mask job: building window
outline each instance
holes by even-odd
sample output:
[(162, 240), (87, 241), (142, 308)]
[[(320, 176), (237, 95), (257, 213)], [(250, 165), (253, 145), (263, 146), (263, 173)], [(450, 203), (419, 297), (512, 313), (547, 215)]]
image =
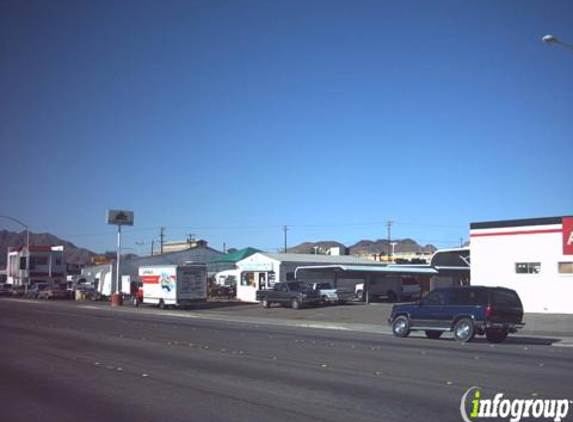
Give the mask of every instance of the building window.
[(540, 273), (541, 265), (541, 263), (537, 262), (532, 262), (528, 263), (516, 263), (515, 266), (515, 272), (518, 274), (536, 274)]
[(559, 262), (558, 265), (558, 272), (561, 274), (573, 274), (573, 262)]
[(294, 281), (295, 279), (295, 273), (293, 272), (287, 272), (286, 275), (286, 280), (289, 281)]

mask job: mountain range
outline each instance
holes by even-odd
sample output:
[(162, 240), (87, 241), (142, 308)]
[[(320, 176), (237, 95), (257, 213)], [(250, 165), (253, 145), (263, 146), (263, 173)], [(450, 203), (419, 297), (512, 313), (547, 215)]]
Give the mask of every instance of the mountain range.
[[(87, 265), (91, 262), (91, 258), (97, 254), (84, 248), (78, 247), (72, 243), (61, 239), (49, 233), (34, 233), (30, 232), (30, 245), (49, 246), (64, 245), (64, 250), (66, 263), (80, 265)], [(9, 247), (21, 246), (26, 245), (26, 232), (24, 231), (17, 233), (4, 230), (0, 230), (0, 268), (5, 268), (7, 260), (7, 251)]]
[[(63, 245), (65, 252), (65, 261), (70, 264), (74, 264), (83, 266), (90, 264), (91, 258), (97, 255), (96, 253), (87, 249), (79, 247), (68, 241), (60, 239), (56, 236), (49, 233), (30, 233), (30, 243), (33, 245), (48, 246), (53, 245)], [(388, 254), (388, 243), (387, 239), (380, 239), (376, 240), (361, 240), (355, 244), (348, 247), (349, 251), (351, 255), (359, 255)], [(26, 245), (26, 232), (24, 231), (17, 233), (4, 230), (0, 230), (0, 268), (4, 268), (7, 260), (7, 249), (10, 247)], [(333, 241), (318, 241), (316, 242), (306, 242), (288, 249), (288, 253), (314, 254), (313, 253), (325, 254), (328, 249), (337, 247), (341, 248), (342, 254), (347, 246), (339, 242)], [(422, 246), (412, 239), (393, 240), (396, 244), (393, 252), (397, 254), (404, 253), (432, 253), (438, 249), (432, 245), (426, 245)]]
[[(368, 255), (379, 254), (388, 255), (388, 239), (379, 239), (377, 240), (361, 240), (348, 248), (351, 255)], [(342, 252), (347, 246), (335, 241), (319, 241), (317, 242), (306, 242), (288, 249), (288, 253), (297, 253), (310, 254), (315, 253), (315, 249), (319, 253), (324, 253), (331, 248), (340, 247)], [(398, 254), (405, 253), (409, 254), (426, 253), (433, 253), (438, 249), (433, 245), (426, 245), (422, 246), (412, 239), (398, 239), (390, 241), (395, 244), (394, 253)]]

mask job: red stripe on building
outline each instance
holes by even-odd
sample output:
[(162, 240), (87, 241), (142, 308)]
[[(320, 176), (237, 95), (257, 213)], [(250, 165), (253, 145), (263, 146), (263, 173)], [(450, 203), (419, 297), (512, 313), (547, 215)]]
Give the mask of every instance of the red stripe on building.
[(539, 234), (560, 233), (563, 231), (560, 229), (547, 229), (545, 230), (539, 230), (519, 231), (505, 232), (483, 233), (478, 233), (470, 234), (470, 237), (482, 237), (501, 236), (518, 235)]

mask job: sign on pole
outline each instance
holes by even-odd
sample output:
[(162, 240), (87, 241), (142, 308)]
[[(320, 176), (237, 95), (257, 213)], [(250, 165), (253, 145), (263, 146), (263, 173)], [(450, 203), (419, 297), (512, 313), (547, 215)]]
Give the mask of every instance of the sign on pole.
[(134, 222), (134, 211), (116, 210), (108, 210), (107, 219), (107, 223), (111, 225), (126, 225), (133, 226)]
[[(122, 290), (121, 287), (120, 268), (121, 250), (121, 226), (124, 225), (133, 226), (134, 222), (134, 215), (133, 211), (119, 210), (108, 210), (107, 217), (107, 221), (109, 225), (118, 225), (117, 240), (117, 251), (116, 274), (116, 279), (115, 286), (112, 286), (112, 294), (119, 295)], [(112, 306), (114, 301), (112, 296)]]

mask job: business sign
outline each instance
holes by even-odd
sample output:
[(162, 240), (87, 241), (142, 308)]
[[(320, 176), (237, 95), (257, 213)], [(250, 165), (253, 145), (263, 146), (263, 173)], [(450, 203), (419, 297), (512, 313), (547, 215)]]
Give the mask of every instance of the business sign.
[(563, 255), (573, 255), (573, 217), (569, 217), (567, 218), (563, 218), (562, 221), (563, 245)]
[(272, 263), (262, 262), (246, 262), (238, 264), (243, 271), (251, 271), (256, 272), (258, 271), (263, 272), (272, 271), (273, 269), (273, 265)]
[(107, 223), (111, 225), (124, 225), (133, 226), (134, 222), (134, 215), (133, 211), (117, 210), (108, 210), (107, 215)]

